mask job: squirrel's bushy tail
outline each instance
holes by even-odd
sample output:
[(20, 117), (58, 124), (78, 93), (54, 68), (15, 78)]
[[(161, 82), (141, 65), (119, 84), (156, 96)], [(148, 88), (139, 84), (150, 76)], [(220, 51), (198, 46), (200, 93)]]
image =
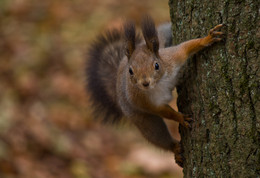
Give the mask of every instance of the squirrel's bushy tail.
[(99, 36), (95, 42), (91, 46), (88, 52), (88, 56), (86, 68), (86, 75), (87, 81), (86, 85), (89, 96), (91, 101), (93, 105), (94, 113), (95, 117), (103, 118), (104, 122), (114, 123), (120, 121), (122, 116), (122, 112), (120, 108), (117, 104), (116, 97), (116, 91), (117, 71), (121, 60), (124, 56), (124, 35), (121, 31), (117, 30), (113, 30), (105, 33), (104, 35)]

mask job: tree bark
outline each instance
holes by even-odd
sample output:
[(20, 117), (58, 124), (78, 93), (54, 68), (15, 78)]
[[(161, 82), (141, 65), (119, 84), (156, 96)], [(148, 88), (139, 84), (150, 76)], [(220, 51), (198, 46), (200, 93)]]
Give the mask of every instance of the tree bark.
[(180, 81), (177, 87), (178, 97), (178, 107), (180, 112), (187, 114), (191, 114), (194, 120), (192, 124), (192, 129), (188, 130), (180, 127), (181, 141), (184, 151), (184, 155), (185, 159), (183, 172), (185, 177), (256, 177), (260, 177), (260, 102), (259, 98), (260, 92), (260, 58), (259, 60), (260, 38), (259, 1), (249, 0), (200, 0), (196, 1), (192, 0), (169, 0), (170, 11), (172, 24), (173, 43), (178, 44), (186, 40), (205, 36), (211, 28), (218, 24), (222, 23), (226, 25), (223, 31), (226, 35), (225, 40), (202, 51), (189, 59), (183, 69), (183, 73), (180, 77)]

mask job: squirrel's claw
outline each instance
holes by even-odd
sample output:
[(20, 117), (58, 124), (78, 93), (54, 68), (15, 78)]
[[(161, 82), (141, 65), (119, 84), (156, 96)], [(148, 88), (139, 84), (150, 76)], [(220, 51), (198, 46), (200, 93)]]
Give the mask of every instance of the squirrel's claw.
[(220, 24), (216, 26), (208, 32), (210, 33), (208, 34), (212, 35), (214, 35), (212, 34), (223, 26), (223, 24)]
[(183, 116), (185, 121), (191, 122), (192, 120), (193, 122), (192, 115), (190, 114), (184, 114)]
[(225, 33), (217, 31), (213, 31), (211, 35), (214, 37), (219, 35), (223, 35)]

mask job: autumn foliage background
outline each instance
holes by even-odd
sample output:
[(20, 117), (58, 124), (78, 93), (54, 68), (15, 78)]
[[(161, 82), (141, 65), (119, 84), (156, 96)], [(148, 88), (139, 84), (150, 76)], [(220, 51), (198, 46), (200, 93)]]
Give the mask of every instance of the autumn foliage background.
[[(73, 178), (140, 177), (178, 177), (182, 175), (181, 170), (174, 162), (174, 156), (169, 153), (165, 153), (151, 146), (142, 138), (137, 130), (126, 123), (120, 127), (104, 126), (94, 120), (92, 116), (87, 93), (84, 88), (85, 82), (84, 70), (87, 48), (96, 35), (106, 29), (119, 28), (125, 19), (132, 19), (139, 23), (141, 18), (144, 14), (151, 14), (157, 24), (169, 20), (168, 0), (155, 1), (133, 0), (120, 1), (116, 0), (46, 0), (42, 1), (26, 0), (0, 0), (0, 7), (0, 177), (17, 178)], [(177, 137), (177, 124), (170, 124), (171, 132)]]

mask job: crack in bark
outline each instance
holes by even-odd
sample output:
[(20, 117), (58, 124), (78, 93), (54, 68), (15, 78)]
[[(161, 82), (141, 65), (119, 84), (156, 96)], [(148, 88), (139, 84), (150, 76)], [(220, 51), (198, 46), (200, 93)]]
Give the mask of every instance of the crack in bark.
[(252, 118), (252, 133), (253, 139), (256, 143), (257, 141), (257, 136), (256, 138), (257, 133), (255, 132), (257, 132), (256, 125), (257, 124), (256, 119), (256, 114), (255, 109), (252, 98), (249, 85), (249, 76), (246, 71), (247, 69), (248, 64), (247, 51), (245, 47), (244, 54), (245, 62), (245, 66), (243, 70), (242, 69), (243, 73), (243, 74), (245, 78), (246, 83), (245, 84), (247, 87), (247, 94), (249, 98), (250, 109), (251, 113), (250, 114)]

